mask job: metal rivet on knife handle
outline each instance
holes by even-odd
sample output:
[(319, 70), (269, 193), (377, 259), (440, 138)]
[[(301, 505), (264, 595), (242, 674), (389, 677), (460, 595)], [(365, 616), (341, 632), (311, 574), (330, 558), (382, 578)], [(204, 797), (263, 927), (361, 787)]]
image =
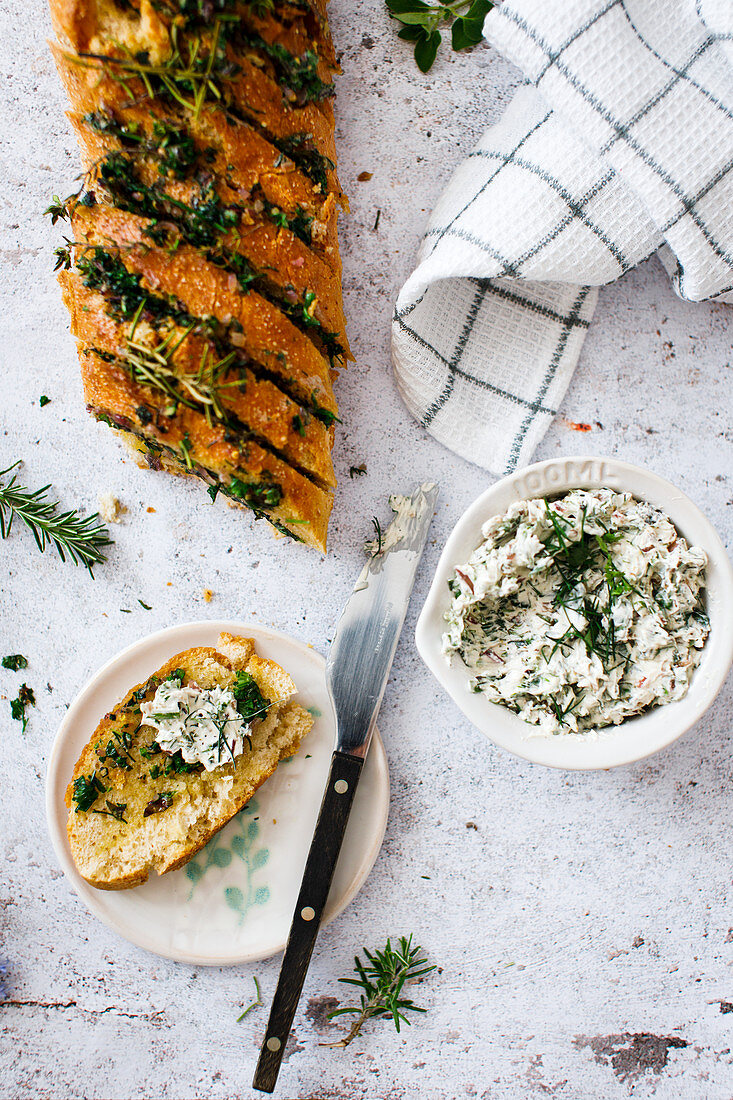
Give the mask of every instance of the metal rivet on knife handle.
[(306, 921), (310, 921), (314, 919), (315, 915), (315, 910), (309, 906), (305, 906), (301, 911), (301, 918)]
[(281, 1046), (281, 1040), (274, 1036), (267, 1039), (266, 1045), (269, 1050), (275, 1052), (279, 1050)]
[(348, 790), (348, 784), (345, 780), (341, 779), (334, 784), (334, 789), (337, 794), (345, 794)]

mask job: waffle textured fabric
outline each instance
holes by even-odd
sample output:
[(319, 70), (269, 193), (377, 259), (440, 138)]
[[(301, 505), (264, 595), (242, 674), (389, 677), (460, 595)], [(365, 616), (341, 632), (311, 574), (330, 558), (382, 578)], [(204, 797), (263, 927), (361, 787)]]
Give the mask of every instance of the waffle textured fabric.
[(733, 0), (507, 0), (486, 17), (485, 38), (523, 71), (526, 79), (500, 122), (489, 129), (449, 182), (428, 223), (415, 270), (399, 294), (393, 321), (393, 360), (397, 385), (410, 411), (439, 441), (463, 457), (496, 473), (509, 472), (528, 461), (557, 411), (579, 357), (595, 307), (598, 286), (612, 281), (657, 251), (678, 293), (684, 299), (733, 301)]

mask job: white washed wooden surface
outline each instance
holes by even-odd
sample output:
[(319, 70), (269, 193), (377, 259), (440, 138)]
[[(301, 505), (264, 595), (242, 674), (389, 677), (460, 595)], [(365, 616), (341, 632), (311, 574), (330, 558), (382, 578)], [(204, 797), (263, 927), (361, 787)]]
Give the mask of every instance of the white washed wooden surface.
[[(333, 27), (344, 65), (338, 103), (341, 173), (353, 204), (342, 230), (347, 308), (356, 362), (338, 384), (344, 424), (337, 436), (336, 461), (341, 480), (327, 559), (284, 542), (192, 487), (134, 467), (111, 434), (85, 415), (74, 348), (51, 266), (59, 235), (41, 215), (52, 194), (72, 191), (78, 160), (45, 40), (51, 31), (43, 0), (0, 0), (0, 134), (2, 138), (0, 358), (5, 381), (0, 407), (0, 468), (21, 456), (30, 485), (54, 481), (65, 501), (96, 509), (98, 494), (111, 490), (129, 508), (110, 558), (92, 583), (85, 573), (36, 554), (20, 529), (1, 547), (0, 649), (29, 655), (26, 679), (38, 696), (25, 737), (7, 706), (22, 677), (1, 671), (0, 954), (10, 959), (8, 999), (0, 1008), (0, 1096), (5, 1097), (248, 1097), (264, 1009), (235, 1024), (257, 974), (269, 1004), (280, 961), (224, 970), (195, 969), (150, 957), (119, 940), (88, 915), (61, 876), (47, 842), (43, 808), (44, 766), (57, 725), (78, 688), (103, 661), (147, 630), (190, 619), (237, 616), (289, 631), (323, 651), (360, 566), (360, 547), (374, 513), (387, 519), (386, 495), (431, 476), (441, 483), (442, 499), (380, 719), (392, 769), (393, 803), (384, 848), (361, 896), (320, 938), (277, 1093), (280, 1097), (406, 1100), (415, 1098), (634, 1097), (727, 1100), (732, 1094), (733, 918), (730, 901), (731, 689), (687, 738), (651, 761), (607, 774), (559, 774), (518, 762), (487, 745), (440, 692), (420, 663), (410, 637), (440, 546), (458, 514), (487, 483), (487, 475), (444, 451), (410, 420), (396, 395), (389, 369), (390, 305), (411, 265), (427, 212), (458, 158), (507, 104), (519, 75), (487, 47), (457, 58), (444, 48), (432, 74), (422, 76), (385, 17), (381, 0), (333, 0)], [(619, 455), (675, 479), (731, 540), (731, 309), (680, 303), (654, 260), (604, 291), (566, 404), (537, 457), (575, 452)], [(345, 1052), (319, 1047), (339, 1034), (322, 1019), (356, 950), (412, 930), (441, 969), (415, 995), (429, 1013), (400, 1035), (376, 1022)], [(347, 469), (363, 461), (369, 475), (351, 482)]]

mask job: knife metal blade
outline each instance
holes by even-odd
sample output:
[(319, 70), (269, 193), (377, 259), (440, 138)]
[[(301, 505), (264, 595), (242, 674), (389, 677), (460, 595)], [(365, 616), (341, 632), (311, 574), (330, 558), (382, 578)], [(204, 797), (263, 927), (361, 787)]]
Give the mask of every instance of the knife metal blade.
[(411, 497), (391, 497), (390, 502), (396, 517), (381, 537), (381, 546), (372, 546), (376, 551), (367, 563), (339, 620), (328, 658), (326, 673), (337, 716), (336, 750), (365, 758), (404, 621), (418, 563), (422, 555), (438, 493), (436, 485), (422, 484)]
[(325, 671), (337, 715), (337, 735), (324, 795), (305, 870), (252, 1087), (270, 1093), (274, 1090), (286, 1043), (301, 994), (355, 794), (407, 610), (417, 568), (425, 545), (438, 491), (433, 484), (424, 484), (410, 497), (392, 497), (389, 502), (397, 515), (383, 535), (378, 531), (378, 541), (339, 620)]

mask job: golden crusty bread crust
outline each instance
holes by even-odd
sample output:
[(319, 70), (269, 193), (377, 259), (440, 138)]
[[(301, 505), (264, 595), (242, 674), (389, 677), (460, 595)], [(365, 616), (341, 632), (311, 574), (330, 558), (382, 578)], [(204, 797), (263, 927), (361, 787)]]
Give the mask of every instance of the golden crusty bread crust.
[[(276, 663), (256, 656), (253, 640), (222, 633), (216, 648), (200, 647), (175, 655), (146, 682), (131, 689), (116, 707), (102, 719), (77, 762), (65, 797), (69, 812), (67, 828), (72, 855), (79, 872), (92, 885), (101, 889), (125, 889), (145, 882), (152, 871), (163, 874), (185, 865), (249, 800), (281, 760), (294, 754), (313, 723), (311, 715), (291, 699), (297, 688), (288, 674)], [(140, 723), (139, 703), (152, 698), (159, 682), (178, 669), (201, 687), (232, 686), (237, 669), (250, 674), (270, 704), (267, 714), (251, 731), (251, 749), (210, 773), (205, 771), (156, 775), (169, 756), (161, 753), (146, 755), (156, 733)], [(95, 773), (106, 788), (88, 811), (77, 810), (74, 799), (74, 781)], [(168, 808), (145, 816), (144, 809), (163, 794), (172, 795)], [(129, 768), (116, 767), (105, 754), (111, 741)], [(115, 807), (124, 806), (123, 821), (105, 811), (108, 799)]]
[[(94, 129), (82, 120), (100, 108), (115, 115), (128, 126), (147, 128), (153, 120), (172, 120), (186, 127), (192, 138), (202, 147), (213, 151), (212, 170), (217, 179), (225, 175), (233, 190), (242, 193), (259, 187), (266, 198), (288, 214), (293, 216), (299, 207), (314, 217), (312, 248), (325, 258), (338, 275), (341, 270), (337, 236), (337, 206), (349, 207), (332, 169), (327, 171), (329, 189), (325, 194), (286, 156), (273, 157), (272, 146), (253, 125), (205, 105), (196, 117), (155, 100), (146, 100), (142, 103), (130, 99), (121, 85), (105, 75), (102, 69), (80, 65), (67, 53), (51, 42), (51, 50), (61, 79), (74, 110), (71, 115), (87, 170), (92, 170), (100, 155), (100, 142), (94, 138)], [(115, 141), (107, 141), (104, 147), (115, 148)]]

